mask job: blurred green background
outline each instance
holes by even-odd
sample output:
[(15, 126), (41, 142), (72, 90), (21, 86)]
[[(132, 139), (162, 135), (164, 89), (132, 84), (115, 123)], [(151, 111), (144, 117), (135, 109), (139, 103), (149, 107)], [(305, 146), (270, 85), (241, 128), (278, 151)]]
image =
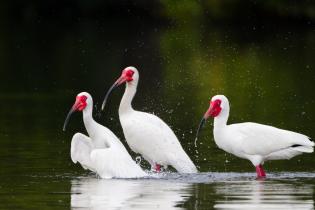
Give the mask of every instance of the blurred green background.
[[(315, 99), (314, 93), (315, 85), (315, 1), (273, 1), (269, 0), (259, 1), (222, 0), (178, 1), (169, 0), (141, 1), (88, 1), (2, 1), (0, 9), (0, 61), (1, 81), (0, 85), (1, 107), (0, 159), (2, 179), (21, 174), (41, 174), (84, 173), (82, 168), (71, 163), (69, 153), (71, 136), (76, 132), (85, 132), (80, 112), (71, 119), (67, 132), (62, 132), (63, 121), (77, 94), (82, 91), (89, 91), (95, 99), (95, 119), (112, 130), (125, 143), (117, 112), (124, 87), (113, 94), (105, 112), (99, 115), (100, 103), (106, 91), (119, 75), (124, 67), (132, 65), (138, 68), (140, 75), (140, 82), (134, 103), (134, 107), (139, 110), (155, 113), (172, 127), (186, 151), (201, 171), (253, 171), (253, 167), (248, 161), (235, 158), (218, 149), (213, 140), (211, 119), (207, 124), (200, 137), (197, 154), (193, 145), (195, 132), (201, 117), (208, 107), (209, 99), (216, 94), (224, 94), (229, 98), (231, 105), (230, 123), (248, 121), (258, 122), (303, 133), (314, 137)], [(289, 161), (266, 162), (266, 171), (315, 171), (314, 155), (306, 154)]]

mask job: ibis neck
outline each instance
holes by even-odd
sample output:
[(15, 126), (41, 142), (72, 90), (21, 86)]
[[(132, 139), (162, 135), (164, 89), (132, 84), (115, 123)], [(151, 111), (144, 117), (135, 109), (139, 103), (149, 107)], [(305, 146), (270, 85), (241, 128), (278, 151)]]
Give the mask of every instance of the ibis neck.
[(124, 94), (120, 103), (119, 110), (119, 114), (122, 114), (128, 112), (133, 111), (132, 105), (132, 101), (136, 93), (137, 89), (137, 81), (133, 81), (133, 82), (126, 83), (126, 88)]
[[(93, 144), (95, 148), (100, 148), (109, 147), (112, 145), (117, 145), (117, 143), (115, 140), (115, 138), (103, 138), (101, 137), (105, 134), (109, 136), (113, 135), (114, 136), (115, 136), (110, 130), (105, 127), (106, 129), (95, 121), (93, 118), (92, 113), (92, 109), (93, 105), (86, 107), (83, 111), (83, 119), (85, 127), (89, 136), (92, 140)], [(103, 129), (102, 130), (99, 128), (103, 127)]]
[(92, 113), (93, 105), (88, 105), (83, 111), (83, 119), (85, 127), (90, 137), (93, 137), (96, 132), (95, 130), (96, 126), (96, 123), (93, 118)]
[(229, 115), (229, 110), (227, 109), (228, 110), (223, 110), (220, 114), (220, 115), (214, 118), (214, 130), (226, 127), (227, 125), (227, 123)]

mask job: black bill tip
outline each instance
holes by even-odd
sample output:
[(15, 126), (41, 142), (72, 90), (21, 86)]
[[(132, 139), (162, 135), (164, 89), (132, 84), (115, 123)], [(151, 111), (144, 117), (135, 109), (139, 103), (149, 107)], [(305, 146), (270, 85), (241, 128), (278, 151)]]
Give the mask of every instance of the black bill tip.
[(197, 146), (197, 142), (199, 134), (206, 121), (206, 119), (207, 118), (203, 117), (200, 122), (196, 133), (195, 144), (195, 146)]
[(68, 113), (63, 126), (63, 131), (66, 131), (66, 127), (69, 121), (72, 114), (75, 110), (72, 108), (71, 109)]
[(104, 98), (101, 108), (102, 112), (104, 110), (107, 100), (110, 94), (115, 88), (119, 86), (119, 85), (116, 81), (110, 88), (107, 92)]

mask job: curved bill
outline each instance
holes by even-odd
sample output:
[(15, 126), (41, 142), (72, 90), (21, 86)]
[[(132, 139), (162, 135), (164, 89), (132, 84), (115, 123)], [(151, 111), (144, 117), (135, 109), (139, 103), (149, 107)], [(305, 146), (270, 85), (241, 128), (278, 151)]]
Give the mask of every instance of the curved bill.
[(115, 88), (119, 86), (116, 82), (115, 82), (110, 88), (107, 92), (104, 98), (101, 109), (103, 111), (105, 107), (107, 100), (110, 94)]
[(75, 112), (75, 109), (71, 108), (69, 112), (68, 113), (63, 126), (63, 131), (66, 131), (66, 127), (68, 123), (73, 112)]
[(197, 139), (198, 137), (200, 132), (206, 121), (206, 119), (207, 118), (203, 117), (200, 122), (197, 130), (196, 137)]
[(123, 74), (117, 81), (116, 79), (116, 82), (110, 87), (105, 96), (102, 104), (101, 110), (104, 110), (107, 100), (110, 94), (113, 90), (124, 82), (128, 80), (126, 78)]
[(64, 132), (66, 129), (66, 127), (69, 121), (71, 116), (77, 109), (79, 105), (80, 101), (76, 100), (74, 104), (68, 113), (66, 118), (64, 122), (63, 129)]
[(196, 135), (194, 145), (195, 143), (195, 147), (197, 147), (197, 142), (199, 134), (206, 121), (206, 119), (207, 118), (203, 117), (200, 122), (198, 127)]

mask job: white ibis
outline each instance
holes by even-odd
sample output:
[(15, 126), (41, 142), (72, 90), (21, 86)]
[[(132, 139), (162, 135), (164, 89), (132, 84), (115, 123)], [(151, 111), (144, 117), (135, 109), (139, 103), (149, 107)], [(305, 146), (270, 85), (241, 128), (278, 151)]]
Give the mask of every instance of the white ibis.
[(128, 67), (123, 70), (121, 75), (108, 91), (103, 102), (102, 109), (103, 109), (109, 95), (114, 88), (126, 82), (126, 88), (119, 107), (119, 116), (120, 120), (126, 140), (130, 148), (135, 152), (140, 154), (151, 164), (151, 168), (158, 172), (159, 172), (162, 165), (166, 168), (169, 164), (181, 173), (196, 173), (197, 170), (194, 164), (185, 152), (174, 133), (167, 124), (155, 115), (134, 110), (131, 103), (136, 92), (139, 78), (139, 73), (135, 67)]
[(89, 136), (79, 133), (77, 133), (73, 136), (71, 144), (71, 158), (74, 163), (79, 162), (84, 169), (88, 169), (95, 172), (102, 178), (131, 178), (142, 177), (147, 175), (141, 168), (140, 166), (135, 163), (123, 145), (115, 135), (107, 128), (95, 122), (92, 116), (93, 102), (92, 97), (87, 92), (83, 92), (78, 94), (75, 102), (68, 114), (63, 127), (64, 131), (72, 113), (76, 111), (82, 111), (84, 124)]
[(209, 108), (201, 121), (197, 132), (197, 136), (204, 123), (210, 116), (214, 118), (214, 128), (213, 130), (215, 142), (219, 148), (238, 157), (250, 160), (251, 162), (256, 168), (257, 177), (262, 178), (266, 176), (262, 166), (264, 162), (268, 160), (289, 159), (297, 155), (304, 153), (312, 153), (314, 149), (314, 142), (310, 141), (309, 137), (302, 134), (277, 128), (270, 126), (250, 122), (227, 125), (227, 121), (229, 116), (229, 112), (230, 108), (228, 99), (222, 95), (216, 95), (211, 99)]

